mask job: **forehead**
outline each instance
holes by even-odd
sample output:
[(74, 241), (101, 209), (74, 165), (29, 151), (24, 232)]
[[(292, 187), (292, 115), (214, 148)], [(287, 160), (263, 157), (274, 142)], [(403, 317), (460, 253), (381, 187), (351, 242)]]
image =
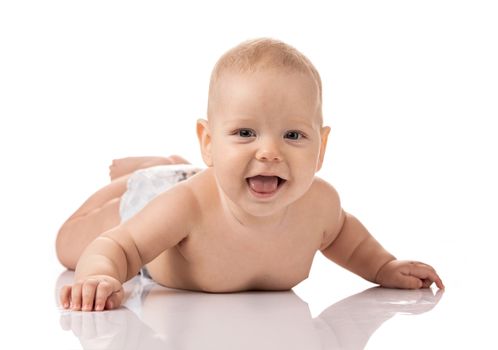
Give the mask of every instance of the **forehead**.
[(285, 116), (292, 118), (312, 120), (318, 118), (320, 109), (318, 84), (309, 74), (301, 72), (277, 69), (266, 69), (261, 71), (242, 73), (226, 72), (219, 79), (215, 87), (213, 99), (216, 119), (221, 118), (243, 117), (248, 118), (255, 116), (272, 118)]

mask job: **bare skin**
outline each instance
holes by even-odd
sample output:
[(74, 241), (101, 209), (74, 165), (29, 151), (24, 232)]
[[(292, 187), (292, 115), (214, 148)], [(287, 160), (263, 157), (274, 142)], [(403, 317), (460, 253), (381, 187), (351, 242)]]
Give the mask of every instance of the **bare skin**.
[[(108, 231), (92, 244), (95, 251), (87, 256), (92, 262), (86, 271), (79, 271), (76, 280), (88, 275), (82, 282), (62, 288), (61, 303), (64, 307), (86, 311), (118, 308), (123, 298), (122, 283), (135, 275), (143, 264), (147, 264), (151, 276), (157, 282), (168, 287), (209, 292), (232, 292), (248, 290), (288, 290), (308, 277), (314, 253), (318, 250), (338, 263), (370, 281), (386, 286), (409, 288), (427, 287), (435, 281), (439, 288), (444, 288), (434, 269), (423, 263), (397, 261), (378, 244), (364, 228), (358, 229), (361, 224), (353, 217), (341, 210), (338, 196), (333, 188), (321, 179), (316, 178), (309, 193), (290, 207), (284, 219), (275, 226), (258, 227), (256, 235), (254, 227), (244, 227), (224, 207), (213, 187), (213, 171), (209, 169), (176, 186), (182, 190), (166, 192), (126, 224), (118, 226)], [(153, 252), (146, 248), (137, 255), (137, 247), (148, 247), (148, 239), (160, 242), (157, 238), (140, 239), (149, 231), (156, 231), (158, 236), (164, 232), (157, 227), (144, 224), (162, 211), (162, 207), (172, 200), (185, 200), (185, 208), (192, 208), (186, 215), (191, 223), (192, 230), (181, 231), (186, 228), (183, 223), (178, 227), (170, 227), (171, 232), (182, 232), (167, 239)], [(121, 265), (117, 269), (104, 258), (97, 265), (95, 259), (101, 249), (106, 251), (111, 260)], [(315, 207), (311, 204), (323, 199), (325, 192), (330, 201), (327, 206)], [(351, 241), (351, 235), (358, 236), (358, 242), (343, 250), (342, 241)], [(371, 260), (370, 250), (376, 251), (375, 263), (365, 268), (363, 260)], [(104, 275), (95, 274), (96, 264), (99, 271), (106, 271)], [(335, 211), (337, 216), (323, 215)], [(404, 269), (398, 270), (396, 265), (402, 265)], [(151, 260), (158, 250), (162, 252)], [(309, 220), (312, 215), (316, 220)]]
[[(292, 288), (308, 276), (314, 254), (319, 250), (329, 259), (367, 280), (385, 287), (402, 288), (423, 288), (435, 283), (438, 288), (444, 288), (442, 281), (432, 267), (424, 263), (398, 260), (380, 245), (357, 218), (343, 210), (337, 193), (332, 186), (314, 175), (321, 167), (330, 128), (321, 126), (316, 86), (313, 78), (304, 73), (272, 70), (246, 74), (229, 73), (222, 78), (210, 121), (198, 120), (197, 132), (204, 161), (209, 168), (161, 193), (129, 220), (119, 224), (115, 211), (105, 211), (122, 193), (122, 176), (92, 197), (73, 215), (74, 228), (61, 231), (57, 254), (64, 265), (68, 250), (78, 257), (74, 284), (61, 289), (61, 305), (72, 310), (97, 311), (119, 307), (123, 298), (122, 284), (137, 274), (145, 264), (155, 281), (168, 287), (209, 292), (233, 292), (249, 290), (286, 290)], [(100, 213), (94, 224), (86, 222), (95, 232), (88, 234), (79, 229), (82, 237), (95, 237), (81, 254), (81, 247), (71, 247), (78, 221), (94, 213)]]
[(137, 170), (159, 165), (175, 164), (188, 163), (185, 159), (177, 155), (173, 155), (168, 157), (151, 156), (145, 157), (129, 157), (117, 159), (114, 159), (109, 167), (109, 176), (112, 182), (113, 181), (119, 178), (130, 174)]
[(188, 164), (188, 161), (177, 155), (173, 155), (168, 157), (130, 157), (113, 160), (109, 168), (109, 174), (111, 183), (98, 191), (85, 201), (79, 209), (69, 217), (59, 230), (56, 242), (56, 248), (59, 259), (64, 266), (74, 270), (77, 262), (81, 254), (88, 244), (102, 233), (120, 224), (119, 209), (119, 205), (121, 197), (126, 189), (126, 185), (129, 175), (137, 170), (157, 165), (178, 164)]

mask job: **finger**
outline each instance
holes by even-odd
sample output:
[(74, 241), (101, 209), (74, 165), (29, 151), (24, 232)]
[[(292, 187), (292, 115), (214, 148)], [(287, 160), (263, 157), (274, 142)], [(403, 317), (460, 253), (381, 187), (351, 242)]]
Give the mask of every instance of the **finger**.
[(111, 310), (114, 309), (118, 308), (121, 304), (124, 294), (122, 287), (120, 290), (112, 293), (108, 298), (105, 305), (105, 309)]
[(111, 284), (106, 281), (102, 281), (98, 284), (95, 296), (95, 310), (97, 311), (101, 311), (105, 308), (106, 302), (109, 297), (113, 292), (113, 288)]
[(64, 309), (68, 309), (70, 305), (71, 295), (71, 286), (67, 285), (66, 285), (61, 288), (61, 289), (59, 297), (60, 301), (60, 303)]
[(433, 281), (435, 282), (437, 287), (442, 290), (446, 289), (445, 288), (445, 287), (440, 277), (436, 274), (436, 279)]
[(99, 282), (98, 280), (93, 279), (89, 279), (84, 282), (82, 288), (82, 311), (91, 311), (93, 308), (95, 295), (95, 291)]
[(72, 286), (71, 293), (71, 299), (70, 306), (71, 310), (78, 311), (81, 309), (81, 302), (82, 284), (81, 282), (77, 282)]
[(425, 281), (426, 279), (425, 286), (428, 282), (429, 283), (429, 287), (434, 281), (439, 289), (444, 289), (444, 286), (440, 278), (434, 270), (428, 267), (418, 265), (420, 266), (414, 266), (410, 269), (409, 274), (416, 277), (420, 278), (420, 279)]
[(429, 279), (425, 279), (421, 281), (423, 282), (423, 284), (422, 288), (429, 288), (432, 284), (434, 282)]
[(433, 272), (433, 278), (431, 279), (424, 280), (424, 288), (427, 288), (431, 286), (433, 282), (437, 284), (435, 285), (440, 289), (445, 289), (445, 287), (441, 279), (438, 275), (435, 269), (430, 265), (425, 263), (419, 262), (413, 262), (414, 265), (420, 268), (424, 268), (428, 269)]
[(444, 290), (445, 288), (445, 287), (441, 279), (435, 270), (434, 270), (433, 274), (434, 276), (433, 283), (434, 281), (436, 285), (439, 289)]

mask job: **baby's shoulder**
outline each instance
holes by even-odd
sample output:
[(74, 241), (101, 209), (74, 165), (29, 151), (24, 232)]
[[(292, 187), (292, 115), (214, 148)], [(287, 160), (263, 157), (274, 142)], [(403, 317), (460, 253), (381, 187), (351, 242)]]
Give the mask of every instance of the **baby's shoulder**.
[(196, 200), (200, 207), (211, 207), (214, 201), (218, 198), (216, 182), (212, 169), (213, 168), (208, 168), (201, 171), (183, 183), (189, 188)]
[(311, 190), (316, 194), (313, 201), (314, 205), (313, 207), (315, 211), (323, 221), (323, 232), (322, 243), (319, 250), (321, 250), (328, 246), (332, 240), (336, 237), (342, 225), (342, 215), (343, 211), (342, 209), (339, 195), (335, 188), (329, 183), (321, 178), (315, 177)]
[(313, 201), (321, 203), (328, 207), (337, 205), (340, 206), (340, 200), (338, 192), (336, 190), (330, 183), (319, 177), (315, 176), (315, 177), (309, 191), (311, 197)]

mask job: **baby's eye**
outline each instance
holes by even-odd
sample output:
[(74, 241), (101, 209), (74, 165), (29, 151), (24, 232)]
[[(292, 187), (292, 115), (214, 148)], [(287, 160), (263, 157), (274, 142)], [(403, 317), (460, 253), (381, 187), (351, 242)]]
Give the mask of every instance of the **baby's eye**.
[(298, 140), (302, 138), (303, 136), (303, 134), (297, 131), (290, 131), (285, 134), (285, 138), (287, 138), (293, 140)]
[(255, 132), (253, 130), (249, 129), (241, 129), (237, 131), (238, 136), (245, 138), (252, 137), (256, 136), (255, 135)]

